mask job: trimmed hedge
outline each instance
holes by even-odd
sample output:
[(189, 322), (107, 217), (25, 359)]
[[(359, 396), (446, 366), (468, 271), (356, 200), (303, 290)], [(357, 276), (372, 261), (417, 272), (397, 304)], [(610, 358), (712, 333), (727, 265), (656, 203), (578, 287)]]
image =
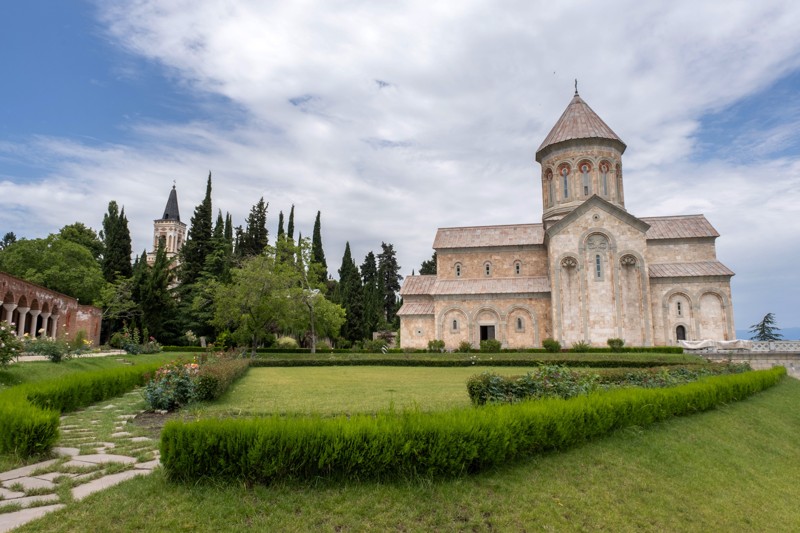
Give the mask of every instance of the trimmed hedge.
[(231, 384), (243, 376), (249, 368), (249, 360), (245, 359), (231, 359), (209, 362), (201, 364), (195, 387), (195, 399), (202, 401), (210, 401), (218, 398), (227, 391)]
[(556, 364), (573, 367), (615, 368), (647, 368), (655, 366), (686, 364), (682, 361), (644, 360), (626, 360), (580, 359), (570, 360), (538, 358), (524, 359), (431, 359), (425, 358), (391, 359), (372, 358), (368, 359), (253, 359), (249, 362), (251, 367), (296, 367), (351, 366), (398, 366), (421, 367), (443, 367), (498, 366), (536, 367), (551, 364)]
[(0, 393), (0, 453), (14, 453), (22, 457), (40, 454), (49, 450), (58, 438), (59, 417), (60, 413), (74, 410), (124, 393), (145, 382), (147, 374), (154, 372), (158, 368), (159, 364), (145, 364), (92, 372), (71, 374), (58, 379), (17, 386)]
[(786, 373), (783, 367), (769, 370), (708, 378), (694, 383), (666, 389), (618, 389), (565, 400), (552, 399), (509, 405), (497, 405), (432, 413), (408, 412), (323, 419), (317, 417), (241, 419), (212, 419), (193, 422), (172, 421), (167, 423), (161, 435), (161, 461), (169, 479), (184, 481), (212, 478), (245, 483), (266, 483), (287, 478), (310, 480), (322, 476), (346, 479), (378, 478), (383, 479), (460, 475), (546, 450), (566, 448), (618, 429), (634, 425), (645, 426), (667, 418), (709, 410), (721, 404), (742, 399), (777, 383)]
[[(613, 350), (601, 347), (591, 347), (580, 353), (649, 353), (680, 354), (684, 353), (683, 348), (676, 346), (655, 346), (651, 347), (624, 347), (619, 350)], [(255, 353), (264, 354), (310, 354), (310, 348), (258, 348)], [(162, 346), (162, 352), (184, 352), (189, 353), (204, 352), (209, 349), (198, 346)], [(317, 348), (317, 354), (381, 354), (382, 352), (370, 352), (348, 349), (323, 349)], [(391, 348), (385, 353), (396, 354), (421, 354), (428, 353), (432, 354), (441, 353), (437, 350), (433, 352), (426, 349), (413, 349)], [(526, 349), (502, 349), (495, 353), (551, 353), (543, 348), (528, 348)], [(565, 348), (561, 353), (575, 353)]]

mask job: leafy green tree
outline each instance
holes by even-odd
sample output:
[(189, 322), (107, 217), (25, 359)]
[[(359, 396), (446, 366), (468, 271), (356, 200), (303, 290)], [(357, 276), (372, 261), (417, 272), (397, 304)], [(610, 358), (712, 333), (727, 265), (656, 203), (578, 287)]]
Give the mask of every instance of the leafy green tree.
[(382, 251), (378, 256), (378, 269), (383, 299), (383, 309), (385, 314), (386, 322), (395, 327), (399, 326), (395, 323), (396, 313), (399, 308), (397, 294), (400, 289), (400, 281), (404, 278), (399, 274), (400, 268), (397, 262), (396, 255), (392, 244), (388, 244), (381, 242)]
[(128, 226), (128, 222), (124, 212), (124, 208), (120, 211), (116, 201), (110, 201), (108, 207), (108, 212), (104, 215), (100, 237), (103, 241), (102, 268), (103, 277), (111, 283), (118, 277), (130, 277), (132, 272), (131, 259), (132, 252), (130, 232)]
[(0, 241), (0, 251), (6, 248), (17, 241), (17, 238), (14, 232), (7, 232)]
[(42, 239), (20, 240), (0, 251), (0, 270), (76, 298), (86, 304), (100, 303), (101, 293), (106, 284), (100, 266), (86, 247), (54, 234)]
[(213, 218), (211, 195), (212, 188), (211, 173), (209, 173), (204, 200), (195, 208), (191, 221), (187, 239), (182, 249), (181, 281), (182, 285), (190, 285), (197, 281), (205, 265), (206, 258), (212, 249), (212, 216)]
[(372, 332), (385, 328), (385, 323), (383, 309), (382, 293), (379, 282), (378, 270), (374, 253), (370, 250), (360, 268), (363, 291), (363, 315), (364, 333), (368, 338)]
[(749, 332), (753, 334), (751, 337), (752, 340), (763, 341), (777, 341), (783, 338), (783, 335), (779, 333), (780, 329), (776, 325), (774, 314), (770, 312), (765, 315), (761, 321), (751, 326)]
[(62, 227), (59, 232), (59, 236), (65, 239), (81, 245), (87, 248), (92, 254), (95, 260), (100, 261), (103, 254), (104, 244), (99, 238), (97, 234), (93, 229), (86, 226), (80, 222), (75, 223)]
[(431, 258), (431, 259), (423, 261), (420, 268), (419, 273), (421, 275), (437, 275), (437, 254), (435, 250)]
[(295, 302), (290, 293), (298, 288), (298, 280), (294, 269), (284, 263), (275, 260), (275, 249), (267, 245), (263, 254), (246, 259), (240, 268), (236, 268), (231, 271), (232, 283), (219, 286), (214, 298), (215, 307), (214, 324), (220, 331), (230, 330), (240, 345), (250, 345), (253, 353), (269, 336), (291, 327)]
[(363, 295), (360, 275), (357, 267), (352, 258), (349, 242), (347, 242), (339, 273), (339, 283), (338, 288), (339, 294), (338, 303), (346, 310), (346, 320), (342, 330), (343, 337), (351, 341), (363, 340), (365, 333), (363, 323)]
[(320, 274), (319, 277), (321, 282), (325, 282), (328, 277), (327, 265), (324, 252), (323, 245), (322, 246), (320, 211), (318, 211), (316, 217), (313, 230), (311, 254), (311, 261), (321, 266)]

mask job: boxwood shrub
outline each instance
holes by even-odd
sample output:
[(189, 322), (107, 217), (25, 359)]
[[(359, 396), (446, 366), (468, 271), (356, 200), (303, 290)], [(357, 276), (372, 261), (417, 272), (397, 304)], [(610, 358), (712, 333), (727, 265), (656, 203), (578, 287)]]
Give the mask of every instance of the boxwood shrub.
[(546, 450), (566, 448), (626, 426), (645, 426), (667, 418), (709, 410), (721, 404), (739, 400), (774, 385), (786, 374), (783, 366), (768, 370), (706, 378), (696, 382), (671, 388), (651, 389), (626, 388), (599, 392), (566, 400), (554, 399), (425, 413), (416, 411), (330, 418), (310, 417), (275, 417), (252, 419), (211, 419), (192, 422), (172, 421), (167, 423), (161, 435), (161, 461), (169, 479), (192, 482), (204, 478), (214, 478), (241, 483), (267, 483), (288, 478), (312, 480), (322, 476), (351, 480), (371, 478), (386, 479), (461, 475)]

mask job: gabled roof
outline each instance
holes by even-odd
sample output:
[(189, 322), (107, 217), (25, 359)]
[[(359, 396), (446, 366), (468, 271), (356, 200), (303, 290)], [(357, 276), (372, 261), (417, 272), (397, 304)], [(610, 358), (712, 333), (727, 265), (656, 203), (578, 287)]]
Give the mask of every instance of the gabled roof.
[(702, 261), (704, 262), (684, 263), (675, 263), (653, 264), (648, 265), (649, 274), (649, 278), (684, 277), (717, 276), (733, 276), (735, 273), (719, 261)]
[(693, 238), (719, 237), (719, 233), (715, 229), (702, 214), (696, 215), (669, 216), (657, 217), (644, 217), (640, 219), (651, 225), (647, 233), (645, 238), (649, 240), (662, 239)]
[(540, 245), (543, 243), (544, 233), (542, 224), (520, 224), (516, 225), (481, 226), (471, 227), (439, 228), (433, 244), (434, 249), (472, 248), (506, 246)]
[(549, 227), (546, 232), (547, 239), (552, 237), (558, 233), (591, 208), (596, 206), (614, 215), (632, 226), (637, 228), (644, 233), (648, 231), (650, 227), (648, 223), (632, 215), (623, 209), (597, 195), (593, 195), (562, 218)]
[(606, 139), (620, 143), (620, 151), (624, 152), (626, 145), (614, 132), (582, 99), (577, 92), (561, 116), (537, 150), (536, 159), (540, 162), (540, 152), (552, 145), (565, 141), (576, 139)]
[(433, 301), (428, 301), (426, 302), (404, 302), (403, 304), (396, 314), (400, 316), (417, 315), (434, 315), (434, 306)]
[(169, 195), (167, 203), (165, 208), (164, 213), (160, 220), (175, 220), (180, 222), (180, 220), (176, 190), (174, 185)]

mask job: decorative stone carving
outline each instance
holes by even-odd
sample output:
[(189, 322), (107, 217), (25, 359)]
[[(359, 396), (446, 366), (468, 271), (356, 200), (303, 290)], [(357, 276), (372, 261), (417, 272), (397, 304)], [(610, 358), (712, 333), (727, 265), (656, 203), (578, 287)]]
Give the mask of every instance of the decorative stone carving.
[(568, 256), (561, 260), (561, 267), (568, 269), (575, 268), (579, 265), (577, 261), (574, 257)]
[(620, 265), (623, 267), (635, 267), (637, 263), (636, 257), (630, 254), (625, 254), (620, 259)]
[(598, 234), (594, 234), (589, 237), (587, 243), (587, 248), (590, 250), (606, 250), (608, 247), (608, 241), (606, 237)]

